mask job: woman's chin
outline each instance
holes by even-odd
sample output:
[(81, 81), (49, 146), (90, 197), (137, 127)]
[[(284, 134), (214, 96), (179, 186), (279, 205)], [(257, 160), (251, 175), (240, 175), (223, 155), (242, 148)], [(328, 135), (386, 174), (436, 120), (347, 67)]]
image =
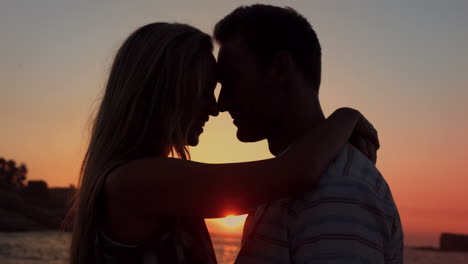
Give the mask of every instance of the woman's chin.
[(191, 133), (193, 134), (189, 136), (188, 141), (188, 145), (191, 146), (197, 146), (199, 142), (199, 138), (200, 136), (203, 132), (203, 128), (201, 126), (196, 133)]
[(194, 139), (188, 141), (188, 145), (193, 147), (197, 146), (199, 142), (197, 138), (196, 140)]

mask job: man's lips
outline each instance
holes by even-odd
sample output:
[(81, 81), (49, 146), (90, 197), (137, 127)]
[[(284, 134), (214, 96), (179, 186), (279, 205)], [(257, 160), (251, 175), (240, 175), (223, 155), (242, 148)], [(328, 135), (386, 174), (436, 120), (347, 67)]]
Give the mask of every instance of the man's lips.
[(231, 118), (233, 119), (233, 123), (238, 123), (240, 119), (238, 114), (237, 114), (230, 112)]

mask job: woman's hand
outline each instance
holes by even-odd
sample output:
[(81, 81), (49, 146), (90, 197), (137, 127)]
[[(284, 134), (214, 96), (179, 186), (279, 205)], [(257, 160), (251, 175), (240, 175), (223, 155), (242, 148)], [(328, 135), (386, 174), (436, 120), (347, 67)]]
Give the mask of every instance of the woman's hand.
[(380, 145), (377, 131), (371, 123), (361, 114), (361, 115), (357, 124), (350, 139), (350, 143), (369, 158), (376, 165), (377, 157), (377, 151), (380, 147)]

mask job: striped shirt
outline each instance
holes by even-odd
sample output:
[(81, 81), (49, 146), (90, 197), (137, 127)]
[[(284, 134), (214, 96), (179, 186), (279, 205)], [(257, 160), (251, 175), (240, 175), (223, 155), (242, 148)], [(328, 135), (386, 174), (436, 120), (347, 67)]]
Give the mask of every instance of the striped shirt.
[(403, 233), (398, 211), (387, 183), (371, 161), (354, 147), (347, 144), (321, 177), (315, 189), (296, 197), (292, 197), (275, 201), (258, 207), (255, 213), (249, 214), (245, 224), (241, 250), (236, 260), (235, 264), (286, 263), (325, 263), (329, 264), (342, 263), (376, 263), (403, 263)]

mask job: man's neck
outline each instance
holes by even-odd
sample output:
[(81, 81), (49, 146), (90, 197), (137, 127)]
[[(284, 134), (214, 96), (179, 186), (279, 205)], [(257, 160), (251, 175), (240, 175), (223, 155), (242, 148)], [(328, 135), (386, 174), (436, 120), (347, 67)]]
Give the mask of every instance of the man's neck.
[(268, 143), (270, 152), (275, 156), (277, 156), (287, 149), (287, 147), (304, 135), (306, 132), (317, 124), (325, 119), (325, 117), (317, 99), (314, 109), (309, 107), (303, 111), (300, 111), (295, 114), (291, 114), (290, 118), (286, 118), (282, 124), (270, 134), (267, 138)]

